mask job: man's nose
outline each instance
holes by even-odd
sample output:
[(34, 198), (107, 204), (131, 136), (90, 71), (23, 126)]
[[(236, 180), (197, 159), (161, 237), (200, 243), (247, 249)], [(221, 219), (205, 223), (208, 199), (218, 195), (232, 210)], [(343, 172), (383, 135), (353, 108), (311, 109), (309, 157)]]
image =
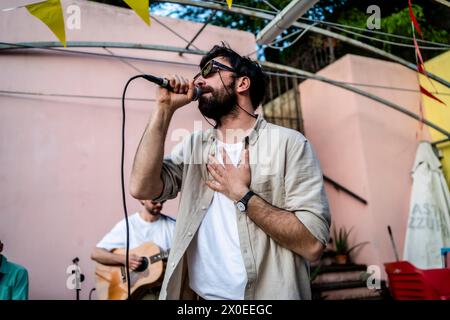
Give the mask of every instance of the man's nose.
[(194, 85), (198, 86), (199, 87), (203, 87), (205, 84), (205, 80), (200, 74), (200, 77), (199, 75), (195, 81), (194, 80)]

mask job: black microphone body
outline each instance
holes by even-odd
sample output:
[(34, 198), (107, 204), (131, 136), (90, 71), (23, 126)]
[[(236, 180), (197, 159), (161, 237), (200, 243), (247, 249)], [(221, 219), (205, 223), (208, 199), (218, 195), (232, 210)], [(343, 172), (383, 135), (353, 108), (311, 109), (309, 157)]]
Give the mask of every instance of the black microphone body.
[[(170, 85), (168, 80), (164, 78), (162, 78), (147, 74), (143, 74), (142, 77), (149, 81), (158, 85), (172, 92), (173, 92), (173, 88)], [(199, 87), (195, 86), (194, 91), (194, 95), (192, 101), (194, 101), (198, 100), (201, 95), (201, 90)]]

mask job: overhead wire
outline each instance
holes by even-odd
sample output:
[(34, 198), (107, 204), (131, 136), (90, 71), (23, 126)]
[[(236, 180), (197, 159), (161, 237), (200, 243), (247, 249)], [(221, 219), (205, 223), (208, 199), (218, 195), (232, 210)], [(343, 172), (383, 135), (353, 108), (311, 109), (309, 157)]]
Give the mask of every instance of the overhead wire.
[(191, 46), (198, 50), (201, 50), (193, 44), (191, 44), (189, 40), (185, 38), (179, 33), (173, 29), (168, 26), (164, 23), (160, 21), (153, 15), (152, 14), (152, 19), (154, 20), (161, 25), (181, 39)]
[[(170, 64), (191, 66), (198, 67), (198, 64), (182, 62), (162, 60), (161, 59), (145, 58), (128, 56), (118, 55), (113, 55), (101, 53), (78, 50), (62, 49), (47, 47), (41, 47), (14, 43), (4, 42), (0, 42), (0, 44), (12, 46), (16, 46), (16, 49), (28, 49), (45, 50), (58, 52), (62, 53), (77, 54), (95, 56), (113, 58), (120, 58), (132, 60), (151, 62), (166, 63)], [(14, 50), (13, 48), (3, 49), (0, 48), (0, 55), (3, 50)]]
[[(319, 20), (301, 17), (298, 19), (301, 20), (311, 22), (316, 22), (320, 24), (332, 26), (336, 26), (346, 28), (353, 29), (365, 32), (377, 34), (395, 38), (411, 41), (411, 38), (405, 36), (392, 33), (389, 33), (376, 30), (362, 28), (354, 26), (337, 23), (323, 20)], [(441, 46), (450, 48), (450, 45), (448, 44), (421, 39), (417, 39), (418, 42), (437, 45), (437, 46)]]
[(139, 73), (144, 74), (145, 72), (141, 70), (137, 67), (128, 61), (127, 62), (124, 58), (118, 57), (115, 56), (114, 52), (113, 52), (106, 47), (103, 47), (104, 50), (110, 53), (110, 55), (114, 56), (115, 57), (123, 63), (131, 67), (131, 68)]
[[(369, 40), (383, 43), (388, 44), (395, 46), (406, 47), (410, 48), (414, 48), (416, 47), (412, 44), (406, 44), (397, 42), (393, 42), (388, 40), (380, 39), (378, 38), (365, 35), (339, 27), (335, 26), (331, 26), (330, 28), (342, 31), (343, 32), (355, 35)], [(419, 46), (420, 49), (429, 50), (439, 50), (446, 51), (450, 49), (450, 47), (435, 47), (423, 46)]]
[[(328, 25), (336, 27), (348, 28), (353, 29), (357, 29), (365, 32), (378, 34), (382, 34), (389, 37), (393, 37), (411, 41), (411, 39), (405, 36), (375, 30), (365, 29), (353, 26), (322, 20), (300, 17), (299, 20), (307, 21), (312, 22), (316, 22), (320, 24)], [(236, 8), (240, 8), (264, 13), (272, 14), (276, 15), (279, 11), (266, 10), (264, 9), (251, 7), (237, 4), (233, 4)], [(450, 45), (448, 44), (430, 41), (419, 39), (416, 40), (419, 42), (426, 43), (444, 47), (450, 49)], [(204, 2), (209, 2), (217, 4), (223, 5), (223, 3), (218, 1), (211, 0), (207, 0)], [(442, 49), (438, 49), (434, 47), (420, 47), (428, 50), (444, 50)], [(377, 38), (373, 37), (366, 36), (364, 37), (373, 40), (382, 40)], [(394, 42), (390, 44), (396, 45), (400, 45)], [(359, 32), (355, 34), (360, 35)], [(265, 2), (264, 0), (261, 1)]]
[[(37, 96), (59, 97), (70, 98), (96, 99), (111, 100), (119, 100), (123, 99), (121, 97), (105, 96), (83, 95), (71, 94), (49, 93), (32, 92), (26, 91), (3, 90), (0, 90), (0, 94), (26, 95)], [(127, 100), (140, 101), (146, 101), (144, 102), (152, 101), (156, 101), (155, 99), (141, 98), (127, 98)]]
[[(338, 80), (332, 80), (333, 82), (341, 84), (352, 85), (356, 86), (369, 87), (383, 89), (399, 91), (412, 92), (420, 93), (421, 91), (420, 90), (405, 88), (395, 87), (381, 86), (383, 85), (368, 84), (351, 82), (347, 82)], [(303, 79), (315, 79), (314, 77), (304, 76), (287, 73), (272, 72), (272, 71), (265, 70), (264, 72), (269, 75), (284, 77)], [(437, 95), (445, 95), (450, 96), (450, 93), (448, 93), (433, 91), (435, 92), (430, 92)]]
[[(271, 44), (267, 44), (266, 46), (271, 48), (274, 49), (283, 50), (293, 45), (299, 40), (300, 40), (303, 35), (310, 30), (310, 28), (315, 26), (317, 24), (315, 23), (302, 30), (298, 30), (301, 31), (301, 32), (296, 39), (293, 40), (293, 41), (282, 47), (278, 47), (274, 46)], [(278, 40), (277, 42), (279, 42)]]

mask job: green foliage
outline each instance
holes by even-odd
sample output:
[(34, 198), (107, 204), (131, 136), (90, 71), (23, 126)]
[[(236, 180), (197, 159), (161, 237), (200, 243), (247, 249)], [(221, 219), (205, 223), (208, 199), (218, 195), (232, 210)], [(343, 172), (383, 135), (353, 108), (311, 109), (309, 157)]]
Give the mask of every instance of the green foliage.
[(316, 279), (320, 272), (322, 268), (323, 264), (323, 263), (321, 260), (320, 262), (316, 267), (312, 268), (311, 267), (310, 280), (312, 282)]
[[(225, 11), (217, 12), (217, 13), (211, 21), (210, 23), (214, 25), (242, 30), (256, 33), (264, 27), (268, 22), (261, 19), (257, 19), (243, 15), (239, 16), (234, 14), (229, 14)], [(173, 15), (178, 15), (180, 18), (200, 22), (205, 22), (213, 11), (211, 10), (190, 6), (184, 6), (178, 10), (174, 11)], [(233, 6), (237, 7), (240, 6), (246, 6), (252, 8), (273, 11), (275, 10), (273, 9), (262, 1), (250, 0), (242, 0), (237, 1), (233, 1)], [(282, 8), (288, 4), (291, 0), (277, 0), (269, 2), (277, 8)]]
[[(412, 34), (411, 19), (409, 13), (409, 9), (406, 5), (406, 7), (381, 18), (381, 31), (392, 34), (400, 35), (412, 38)], [(434, 27), (430, 20), (426, 18), (423, 7), (415, 4), (412, 5), (414, 14), (422, 30), (424, 39), (435, 42), (446, 43), (450, 43), (450, 34), (445, 30)], [(353, 26), (365, 29), (368, 15), (356, 8), (353, 8), (342, 13), (337, 20), (338, 23), (346, 25)], [(407, 56), (411, 62), (414, 55), (414, 48), (401, 48), (384, 42), (382, 45), (383, 50), (402, 56)], [(369, 33), (363, 33), (372, 37), (393, 42), (411, 44), (411, 41), (391, 38), (384, 35)], [(373, 45), (380, 47), (381, 43), (368, 40), (361, 37), (349, 35), (346, 36), (354, 37), (364, 42), (372, 42)], [(442, 51), (431, 52), (423, 50), (423, 53), (427, 58)], [(417, 31), (415, 35), (419, 38)]]
[[(368, 5), (378, 5), (381, 10), (381, 31), (411, 37), (411, 26), (407, 0), (321, 0), (303, 16), (312, 19), (339, 23), (366, 29), (366, 23), (369, 16), (366, 12)], [(150, 0), (151, 11), (175, 18), (190, 20), (202, 23), (209, 21), (209, 24), (247, 31), (257, 34), (269, 21), (236, 14), (231, 14), (225, 10), (216, 12), (210, 20), (213, 10), (190, 6), (173, 4)], [(414, 12), (423, 31), (425, 40), (443, 43), (450, 43), (450, 9), (434, 1), (424, 0), (413, 0), (413, 7)], [(314, 72), (318, 70), (309, 69), (307, 61), (313, 61), (317, 56), (316, 49), (323, 48), (327, 41), (325, 37), (314, 33), (310, 31), (305, 34), (300, 41), (284, 50), (265, 48), (264, 53), (266, 60), (301, 68)], [(331, 28), (330, 30), (359, 40), (382, 49), (411, 62), (415, 63), (415, 56), (414, 49), (410, 47), (401, 47), (363, 38), (359, 36), (346, 33)], [(237, 8), (241, 6), (268, 11), (273, 13), (284, 8), (291, 0), (234, 0), (232, 5)], [(365, 50), (337, 40), (334, 52), (336, 59), (348, 53), (380, 58), (380, 56)], [(390, 41), (411, 44), (411, 41), (397, 39), (365, 31), (361, 31), (364, 35)], [(443, 52), (438, 50), (424, 50), (421, 51), (425, 61)], [(125, 7), (128, 7), (123, 0), (89, 0)], [(297, 28), (293, 27), (283, 33), (283, 37), (292, 32)], [(277, 45), (284, 46), (290, 42), (292, 38)], [(226, 0), (217, 0), (213, 2), (226, 4)], [(325, 25), (318, 24), (322, 28), (330, 28)]]
[(339, 255), (348, 255), (355, 249), (361, 246), (368, 244), (369, 242), (365, 242), (359, 243), (350, 247), (349, 240), (349, 238), (348, 240), (350, 234), (353, 229), (353, 227), (351, 228), (347, 231), (345, 227), (341, 227), (337, 232), (335, 225), (333, 228), (333, 238), (335, 249), (336, 254)]

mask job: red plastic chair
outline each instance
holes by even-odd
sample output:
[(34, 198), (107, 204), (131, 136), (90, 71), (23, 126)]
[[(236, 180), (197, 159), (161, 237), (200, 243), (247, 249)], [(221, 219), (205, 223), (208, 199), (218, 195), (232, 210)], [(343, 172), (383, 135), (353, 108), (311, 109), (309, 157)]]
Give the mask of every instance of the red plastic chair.
[(384, 264), (388, 277), (389, 283), (389, 287), (394, 299), (399, 300), (450, 300), (450, 269), (433, 269), (425, 270), (419, 269), (407, 261), (401, 261), (397, 262), (389, 263)]

